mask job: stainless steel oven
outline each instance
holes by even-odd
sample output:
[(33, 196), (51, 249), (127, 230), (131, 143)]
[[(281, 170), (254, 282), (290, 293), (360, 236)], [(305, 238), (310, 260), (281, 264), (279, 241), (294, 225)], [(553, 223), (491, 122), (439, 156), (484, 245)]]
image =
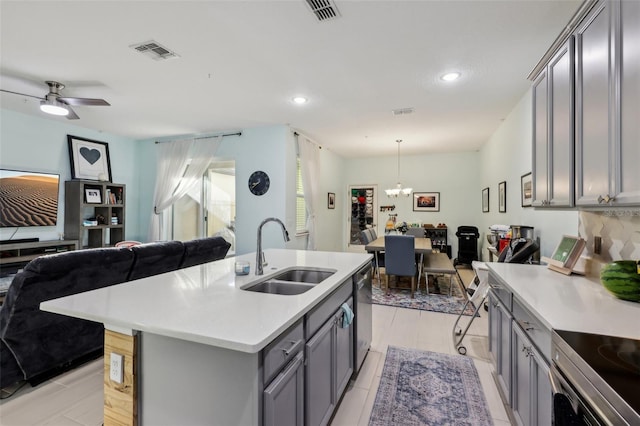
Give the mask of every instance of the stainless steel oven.
[(549, 373), (553, 391), (553, 417), (555, 426), (574, 425), (640, 425), (640, 341), (632, 339), (583, 333), (554, 330), (552, 337), (552, 362)]

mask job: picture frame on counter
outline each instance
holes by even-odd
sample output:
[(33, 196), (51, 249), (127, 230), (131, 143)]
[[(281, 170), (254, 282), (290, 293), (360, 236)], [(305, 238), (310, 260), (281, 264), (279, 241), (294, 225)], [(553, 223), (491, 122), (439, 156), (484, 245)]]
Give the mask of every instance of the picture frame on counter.
[(440, 192), (413, 192), (413, 211), (430, 212), (440, 212)]

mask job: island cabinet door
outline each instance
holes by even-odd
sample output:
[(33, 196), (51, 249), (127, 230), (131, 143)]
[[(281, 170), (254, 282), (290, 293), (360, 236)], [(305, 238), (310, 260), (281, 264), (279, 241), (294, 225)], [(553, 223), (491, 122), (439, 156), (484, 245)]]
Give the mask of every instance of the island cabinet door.
[(303, 351), (299, 353), (272, 382), (264, 391), (264, 426), (302, 426), (304, 422), (304, 356)]
[(307, 426), (327, 425), (335, 407), (335, 374), (335, 359), (334, 355), (335, 349), (335, 320), (332, 316), (306, 344), (305, 391), (305, 414)]
[[(336, 399), (339, 399), (343, 392), (346, 388), (353, 373), (354, 362), (353, 351), (353, 323), (346, 327), (342, 327), (343, 317), (343, 313), (340, 309), (335, 315), (336, 325), (335, 329), (336, 337), (336, 382), (337, 386), (336, 395)], [(351, 298), (348, 303), (350, 308), (354, 306)]]
[(498, 309), (498, 303), (495, 297), (492, 293), (489, 293), (489, 303), (488, 305), (489, 309), (488, 313), (489, 329), (489, 353), (495, 370), (497, 371), (500, 331), (500, 313)]

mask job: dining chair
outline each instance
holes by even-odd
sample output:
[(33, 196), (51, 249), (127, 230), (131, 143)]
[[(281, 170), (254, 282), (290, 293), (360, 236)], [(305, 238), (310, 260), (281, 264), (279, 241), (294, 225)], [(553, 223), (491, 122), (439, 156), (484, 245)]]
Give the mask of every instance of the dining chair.
[(398, 276), (406, 276), (411, 277), (411, 296), (413, 299), (416, 286), (416, 276), (417, 268), (415, 260), (415, 237), (411, 235), (385, 235), (385, 278), (386, 292), (389, 293), (389, 278), (391, 275), (396, 276), (396, 281)]
[(425, 232), (424, 228), (420, 227), (410, 227), (409, 229), (408, 227), (405, 235), (412, 235), (415, 237), (419, 237), (424, 238), (425, 236)]
[[(417, 238), (425, 238), (426, 234), (425, 229), (421, 227), (409, 227), (404, 235), (412, 235)], [(415, 258), (416, 263), (420, 269), (418, 276), (417, 288), (419, 291), (420, 285), (420, 281), (421, 271), (424, 265), (425, 259), (423, 254), (421, 252), (420, 254), (416, 253)]]

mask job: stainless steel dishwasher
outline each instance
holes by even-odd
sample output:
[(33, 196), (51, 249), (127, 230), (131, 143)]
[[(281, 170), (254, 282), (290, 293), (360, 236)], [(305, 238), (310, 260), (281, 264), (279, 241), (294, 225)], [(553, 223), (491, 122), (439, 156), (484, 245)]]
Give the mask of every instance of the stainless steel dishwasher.
[(372, 267), (370, 263), (356, 272), (353, 277), (353, 282), (355, 299), (354, 304), (355, 323), (354, 338), (354, 375), (358, 373), (370, 348), (372, 337)]

